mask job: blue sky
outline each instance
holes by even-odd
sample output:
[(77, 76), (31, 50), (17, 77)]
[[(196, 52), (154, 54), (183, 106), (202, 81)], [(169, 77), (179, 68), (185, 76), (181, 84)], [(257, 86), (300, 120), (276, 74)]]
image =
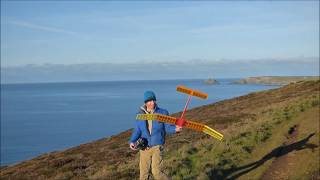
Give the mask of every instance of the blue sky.
[(238, 2), (234, 1), (227, 2), (217, 1), (189, 2), (177, 1), (173, 2), (165, 1), (156, 2), (140, 1), (131, 2), (127, 1), (118, 2), (86, 1), (49, 1), (45, 2), (33, 1), (28, 2), (22, 1), (1, 1), (1, 63), (2, 67), (31, 64), (69, 64), (96, 63), (124, 63), (174, 61), (187, 61), (197, 59), (207, 60), (232, 59), (244, 60), (249, 59), (263, 59), (267, 58), (280, 59), (303, 57), (319, 57), (319, 1), (282, 1), (278, 2), (270, 1), (251, 2), (247, 1)]

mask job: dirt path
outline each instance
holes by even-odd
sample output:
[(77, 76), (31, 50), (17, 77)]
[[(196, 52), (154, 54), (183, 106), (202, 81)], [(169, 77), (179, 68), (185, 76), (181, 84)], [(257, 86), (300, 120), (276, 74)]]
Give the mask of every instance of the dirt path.
[(316, 108), (311, 109), (298, 117), (297, 124), (291, 127), (288, 131), (286, 140), (275, 154), (275, 159), (269, 167), (264, 173), (260, 179), (266, 180), (299, 179), (305, 179), (320, 180), (319, 161), (319, 127), (320, 112), (318, 107), (314, 107)]
[[(285, 152), (281, 152), (281, 151), (285, 151), (285, 147), (283, 149), (279, 151), (279, 157), (276, 158), (272, 163), (270, 167), (263, 175), (261, 179), (264, 180), (289, 179), (288, 175), (290, 170), (290, 166), (294, 165), (296, 163), (294, 159), (295, 153), (294, 151), (287, 154)], [(298, 125), (293, 126), (289, 129), (287, 138), (286, 142), (283, 145), (283, 147), (287, 146), (296, 142), (298, 133)], [(285, 155), (280, 155), (283, 153)]]

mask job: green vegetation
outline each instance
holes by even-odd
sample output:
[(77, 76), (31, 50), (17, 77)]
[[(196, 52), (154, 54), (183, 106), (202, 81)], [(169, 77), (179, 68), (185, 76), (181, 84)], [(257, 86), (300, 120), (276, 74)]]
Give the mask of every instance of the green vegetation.
[[(259, 148), (263, 144), (267, 145), (273, 134), (276, 135), (280, 132), (285, 134), (288, 129), (278, 129), (288, 123), (288, 121), (292, 121), (301, 113), (301, 106), (306, 111), (319, 105), (319, 95), (308, 97), (302, 101), (300, 100), (293, 102), (282, 108), (269, 109), (269, 113), (260, 118), (266, 120), (258, 124), (254, 127), (251, 127), (242, 132), (240, 130), (238, 133), (228, 137), (225, 141), (221, 143), (212, 141), (211, 139), (206, 139), (203, 143), (187, 144), (184, 145), (176, 151), (174, 151), (167, 155), (168, 167), (171, 176), (175, 179), (194, 179), (201, 176), (201, 179), (212, 178), (225, 179), (229, 177), (230, 178), (237, 168), (241, 167), (249, 159), (255, 160), (252, 156), (253, 151)], [(280, 137), (272, 137), (276, 139)]]

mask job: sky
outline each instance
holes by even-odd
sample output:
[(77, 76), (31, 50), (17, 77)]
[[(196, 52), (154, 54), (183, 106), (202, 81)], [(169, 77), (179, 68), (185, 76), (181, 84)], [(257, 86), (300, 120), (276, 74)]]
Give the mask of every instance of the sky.
[(155, 2), (147, 1), (136, 1), (132, 2), (126, 1), (117, 2), (111, 1), (107, 2), (97, 1), (47, 1), (43, 2), (35, 1), (1, 1), (1, 63), (3, 67), (16, 65), (37, 64), (68, 64), (95, 63), (125, 63), (151, 61), (175, 61), (199, 59), (211, 60), (222, 59), (250, 59), (273, 58), (310, 57), (319, 57), (319, 1), (265, 1), (253, 2), (245, 1), (235, 2), (209, 1), (196, 2), (176, 1), (172, 2), (166, 1)]
[[(149, 76), (156, 79), (185, 78), (196, 77), (203, 78), (211, 76), (218, 77), (233, 77), (263, 75), (319, 75), (319, 1), (199, 1), (122, 1), (118, 2), (114, 1), (14, 1), (1, 1), (1, 79), (9, 82), (38, 81), (70, 81), (83, 79), (94, 80), (143, 79), (147, 75), (140, 70), (150, 69)], [(161, 70), (152, 69), (160, 66)], [(51, 78), (60, 76), (58, 79)]]

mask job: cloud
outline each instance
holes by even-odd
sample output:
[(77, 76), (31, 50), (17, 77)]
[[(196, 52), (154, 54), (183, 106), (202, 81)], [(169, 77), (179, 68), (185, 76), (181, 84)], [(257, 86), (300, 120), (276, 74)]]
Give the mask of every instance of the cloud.
[(137, 62), (129, 64), (121, 63), (98, 63), (76, 64), (67, 65), (59, 64), (27, 65), (23, 66), (1, 67), (1, 83), (17, 83), (40, 82), (52, 82), (75, 81), (97, 81), (120, 80), (134, 80), (143, 79), (147, 80), (156, 79), (192, 79), (196, 78), (221, 77), (225, 78), (232, 77), (243, 77), (269, 75), (287, 75), (294, 76), (319, 75), (319, 57), (299, 57), (295, 58), (270, 59), (228, 60), (204, 60), (198, 59), (186, 61), (158, 62)]
[(11, 24), (26, 28), (40, 30), (49, 32), (58, 33), (62, 33), (66, 34), (75, 35), (78, 33), (70, 31), (64, 29), (58, 28), (47, 26), (35, 24), (29, 22), (23, 21), (9, 20), (8, 23)]

